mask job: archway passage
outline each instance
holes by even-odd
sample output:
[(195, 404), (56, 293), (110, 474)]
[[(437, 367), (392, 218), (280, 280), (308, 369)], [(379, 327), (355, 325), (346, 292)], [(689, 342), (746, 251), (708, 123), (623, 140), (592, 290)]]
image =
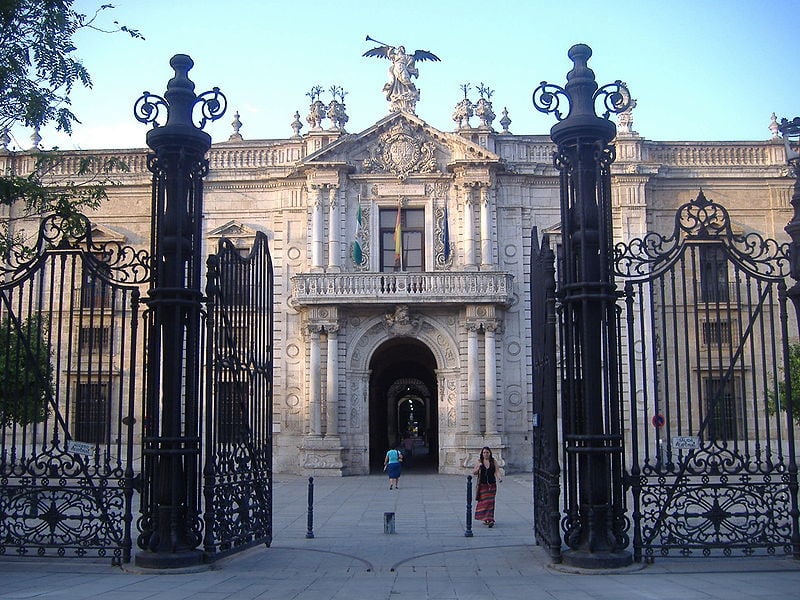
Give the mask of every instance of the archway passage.
[(371, 473), (382, 470), (385, 451), (402, 443), (411, 447), (411, 453), (404, 467), (417, 470), (438, 471), (438, 395), (435, 357), (426, 345), (413, 338), (392, 338), (379, 347), (370, 361), (371, 372), (369, 409), (370, 447), (369, 452)]

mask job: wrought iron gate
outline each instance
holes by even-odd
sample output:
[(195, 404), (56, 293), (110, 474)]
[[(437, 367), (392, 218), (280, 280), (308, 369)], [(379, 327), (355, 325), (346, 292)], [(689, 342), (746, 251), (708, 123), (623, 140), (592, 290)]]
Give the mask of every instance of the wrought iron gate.
[(130, 560), (133, 491), (138, 467), (133, 451), (141, 432), (136, 417), (137, 373), (142, 351), (138, 335), (139, 286), (148, 280), (150, 269), (148, 254), (113, 241), (92, 240), (92, 226), (84, 216), (65, 218), (55, 214), (42, 221), (34, 253), (10, 251), (0, 265), (0, 415), (2, 430), (0, 447), (0, 555), (79, 557), (109, 557), (116, 563)]
[(532, 350), (534, 382), (533, 393), (534, 426), (532, 435), (533, 443), (534, 485), (533, 490), (535, 535), (537, 543), (546, 547), (553, 562), (561, 562), (561, 545), (559, 501), (560, 497), (560, 468), (558, 460), (559, 450), (557, 387), (555, 294), (556, 289), (554, 255), (546, 235), (539, 243), (537, 229), (533, 229), (531, 243), (531, 314), (533, 338)]
[(272, 539), (272, 517), (273, 269), (266, 236), (260, 231), (248, 256), (244, 257), (231, 241), (222, 238), (217, 253), (209, 257), (208, 288), (208, 383), (205, 422), (204, 469), (204, 552), (212, 560), (260, 543), (270, 544)]
[(634, 558), (650, 560), (657, 556), (728, 556), (762, 554), (800, 554), (794, 428), (790, 405), (784, 400), (792, 394), (789, 367), (789, 335), (797, 336), (797, 323), (789, 324), (785, 282), (789, 268), (787, 246), (751, 233), (736, 233), (724, 207), (706, 199), (701, 191), (696, 200), (684, 205), (676, 212), (674, 233), (667, 237), (655, 234), (615, 246), (615, 268), (624, 283), (624, 305), (619, 337), (627, 347), (628, 443), (627, 481), (633, 496)]

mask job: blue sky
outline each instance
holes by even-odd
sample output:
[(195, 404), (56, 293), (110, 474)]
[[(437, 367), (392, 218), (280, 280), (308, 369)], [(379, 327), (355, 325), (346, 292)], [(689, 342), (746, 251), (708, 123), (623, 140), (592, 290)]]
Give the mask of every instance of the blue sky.
[[(633, 128), (649, 140), (767, 140), (771, 113), (791, 118), (800, 114), (796, 18), (800, 0), (671, 0), (542, 2), (538, 0), (318, 1), (230, 0), (223, 2), (176, 0), (112, 0), (116, 7), (101, 18), (107, 24), (115, 20), (142, 31), (145, 41), (87, 31), (77, 35), (78, 54), (93, 76), (94, 88), (73, 92), (73, 109), (82, 121), (70, 139), (44, 130), (43, 146), (70, 149), (143, 147), (147, 127), (134, 120), (131, 107), (144, 90), (162, 95), (172, 72), (168, 63), (173, 53), (189, 53), (196, 65), (190, 73), (199, 93), (218, 85), (228, 98), (228, 113), (218, 122), (205, 126), (216, 142), (228, 139), (235, 110), (240, 113), (245, 139), (289, 138), (294, 111), (299, 110), (304, 126), (309, 102), (306, 93), (314, 86), (345, 88), (349, 133), (360, 132), (388, 113), (388, 104), (381, 93), (389, 61), (361, 56), (375, 45), (365, 41), (365, 35), (412, 50), (426, 49), (440, 56), (441, 63), (419, 62), (417, 115), (439, 129), (453, 131), (452, 109), (463, 96), (459, 85), (472, 83), (471, 100), (477, 100), (477, 84), (489, 85), (496, 115), (507, 106), (513, 134), (547, 134), (556, 120), (533, 109), (530, 95), (542, 79), (562, 86), (572, 65), (566, 54), (570, 46), (581, 41), (594, 49), (589, 64), (601, 85), (619, 79), (627, 82), (636, 103)], [(30, 132), (16, 130), (14, 147), (28, 148)], [(78, 0), (74, 6), (81, 12), (92, 12), (101, 2)]]

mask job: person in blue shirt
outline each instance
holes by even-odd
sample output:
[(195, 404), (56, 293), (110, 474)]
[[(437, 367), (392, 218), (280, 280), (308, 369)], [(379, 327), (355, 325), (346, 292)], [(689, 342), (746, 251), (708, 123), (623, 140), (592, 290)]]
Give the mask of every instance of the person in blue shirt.
[(401, 472), (401, 465), (403, 458), (402, 454), (399, 449), (391, 449), (386, 452), (384, 463), (384, 470), (387, 471), (389, 482), (389, 489), (399, 489), (399, 479)]

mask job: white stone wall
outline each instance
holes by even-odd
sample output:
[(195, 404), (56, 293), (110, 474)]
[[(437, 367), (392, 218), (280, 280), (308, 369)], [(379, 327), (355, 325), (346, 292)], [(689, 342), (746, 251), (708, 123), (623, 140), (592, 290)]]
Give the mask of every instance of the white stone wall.
[[(367, 298), (334, 305), (338, 329), (337, 416), (338, 434), (335, 439), (311, 438), (311, 323), (327, 323), (317, 304), (296, 305), (291, 297), (293, 276), (306, 273), (357, 272), (350, 258), (355, 212), (360, 201), (369, 215), (371, 270), (377, 266), (377, 210), (368, 210), (402, 201), (425, 209), (429, 224), (426, 242), (428, 270), (477, 272), (498, 271), (514, 275), (508, 305), (482, 304), (482, 299), (439, 307), (432, 297), (408, 307), (424, 323), (419, 337), (437, 358), (439, 441), (439, 470), (450, 473), (463, 473), (483, 444), (492, 445), (511, 469), (531, 469), (532, 390), (529, 273), (531, 227), (558, 233), (560, 220), (558, 178), (552, 163), (553, 146), (547, 136), (489, 135), (494, 153), (456, 134), (444, 133), (413, 118), (403, 143), (434, 143), (436, 170), (410, 171), (401, 182), (393, 173), (368, 171), (363, 162), (377, 146), (394, 143), (385, 120), (348, 142), (331, 133), (309, 134), (302, 139), (254, 141), (217, 144), (210, 151), (204, 213), (209, 252), (221, 234), (231, 236), (245, 246), (256, 230), (267, 233), (275, 266), (274, 465), (276, 472), (346, 475), (368, 473), (370, 355), (389, 336), (379, 323), (392, 304)], [(785, 241), (784, 227), (792, 215), (788, 201), (793, 180), (787, 177), (781, 146), (770, 142), (735, 143), (713, 142), (660, 143), (629, 135), (618, 140), (618, 158), (613, 168), (614, 235), (623, 240), (641, 236), (648, 230), (671, 231), (676, 207), (694, 198), (701, 187), (707, 196), (727, 207), (740, 228)], [(119, 174), (120, 186), (109, 189), (110, 199), (91, 216), (92, 221), (122, 234), (132, 246), (149, 248), (150, 179), (142, 151), (123, 152), (133, 171)], [(467, 322), (495, 328), (496, 433), (486, 434), (486, 407), (477, 407), (480, 425), (472, 432), (468, 383)], [(447, 202), (453, 261), (444, 267), (436, 262), (442, 245), (433, 215)], [(316, 241), (312, 226), (316, 185), (321, 187), (322, 238)], [(479, 390), (486, 380), (484, 333), (478, 335)], [(24, 171), (25, 156), (0, 154), (0, 168), (14, 163)], [(473, 309), (489, 307), (495, 313), (485, 324)], [(320, 372), (320, 402), (326, 406), (325, 374)], [(327, 362), (327, 350), (324, 341), (319, 355), (322, 368)], [(470, 228), (474, 237), (470, 245), (465, 236)], [(465, 222), (471, 209), (472, 228)]]

